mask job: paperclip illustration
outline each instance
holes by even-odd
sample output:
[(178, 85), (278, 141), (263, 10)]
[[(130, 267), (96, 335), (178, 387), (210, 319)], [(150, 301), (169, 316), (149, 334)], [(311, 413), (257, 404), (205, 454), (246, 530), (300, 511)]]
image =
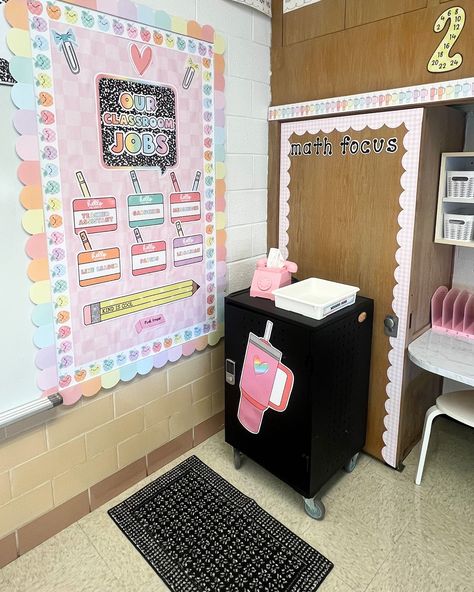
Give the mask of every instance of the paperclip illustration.
[(56, 31), (52, 31), (54, 40), (59, 49), (64, 55), (67, 63), (72, 73), (77, 75), (80, 71), (80, 67), (74, 45), (77, 47), (77, 43), (75, 35), (71, 28), (65, 33), (61, 34)]
[(198, 64), (194, 62), (190, 57), (186, 64), (186, 68), (185, 73), (182, 84), (183, 89), (187, 90), (190, 86), (194, 77), (195, 73), (199, 68)]
[(267, 321), (263, 338), (251, 333), (249, 334), (240, 383), (241, 396), (238, 411), (238, 418), (243, 427), (252, 433), (256, 434), (260, 432), (263, 416), (269, 408), (283, 413), (286, 409), (292, 392), (294, 380), (293, 372), (286, 366), (281, 363), (282, 352), (271, 345), (270, 340), (273, 325), (272, 321)]

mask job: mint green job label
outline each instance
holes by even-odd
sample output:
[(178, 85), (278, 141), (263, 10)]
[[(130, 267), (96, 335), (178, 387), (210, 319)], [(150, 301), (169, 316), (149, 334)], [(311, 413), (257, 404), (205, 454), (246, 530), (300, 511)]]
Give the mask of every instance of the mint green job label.
[(129, 226), (132, 228), (164, 224), (164, 199), (163, 194), (159, 193), (154, 194), (136, 194), (128, 196), (128, 212)]

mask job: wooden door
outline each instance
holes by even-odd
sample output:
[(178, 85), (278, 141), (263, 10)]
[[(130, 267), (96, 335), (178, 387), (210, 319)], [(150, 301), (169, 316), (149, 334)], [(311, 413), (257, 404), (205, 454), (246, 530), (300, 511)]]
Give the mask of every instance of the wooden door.
[[(289, 198), (287, 204), (283, 195), (280, 213), (280, 247), (288, 246), (288, 258), (298, 263), (298, 278), (319, 277), (360, 287), (360, 294), (374, 299), (375, 306), (366, 451), (395, 465), (395, 461), (382, 454), (387, 439), (396, 439), (403, 378), (403, 356), (406, 334), (410, 265), (421, 127), (423, 112), (417, 108), (405, 116), (399, 112), (360, 115), (282, 125), (282, 165), (281, 177), (283, 192), (288, 181)], [(384, 333), (384, 317), (393, 313), (394, 291), (399, 290), (396, 312), (400, 320), (399, 337), (389, 339)], [(391, 394), (393, 428), (389, 434), (383, 420), (387, 416), (386, 401)], [(397, 352), (398, 362), (389, 359), (389, 351)], [(402, 235), (397, 236), (401, 229), (400, 224), (404, 225)], [(390, 380), (386, 377), (390, 367)], [(296, 132), (291, 134), (291, 124)]]

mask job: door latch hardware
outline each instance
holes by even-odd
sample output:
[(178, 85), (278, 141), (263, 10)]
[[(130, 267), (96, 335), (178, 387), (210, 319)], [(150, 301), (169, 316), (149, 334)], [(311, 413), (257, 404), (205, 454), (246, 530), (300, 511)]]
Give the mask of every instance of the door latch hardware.
[(226, 382), (231, 385), (235, 385), (235, 364), (234, 360), (226, 359), (225, 366), (225, 370)]
[(396, 315), (387, 315), (384, 320), (384, 332), (387, 336), (396, 338), (398, 334), (398, 328), (399, 320)]

